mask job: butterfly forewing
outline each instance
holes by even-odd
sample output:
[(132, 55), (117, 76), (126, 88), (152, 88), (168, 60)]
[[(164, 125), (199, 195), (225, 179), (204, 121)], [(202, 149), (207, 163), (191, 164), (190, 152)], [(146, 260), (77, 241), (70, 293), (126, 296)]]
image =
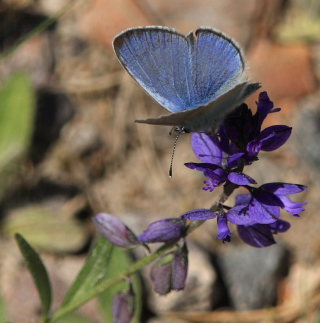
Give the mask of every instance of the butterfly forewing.
[(178, 33), (174, 30), (162, 27), (148, 27), (144, 28), (129, 29), (117, 36), (114, 41), (114, 49), (120, 61), (129, 73), (155, 100), (171, 112), (176, 112), (185, 110), (192, 96), (190, 92), (191, 81), (190, 76), (190, 64), (188, 46), (188, 42), (186, 38)]

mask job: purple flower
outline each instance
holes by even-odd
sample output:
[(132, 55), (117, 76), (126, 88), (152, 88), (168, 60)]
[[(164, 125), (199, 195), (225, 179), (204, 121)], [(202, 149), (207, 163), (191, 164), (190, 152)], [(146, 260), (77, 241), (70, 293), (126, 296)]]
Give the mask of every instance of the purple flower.
[(264, 120), (268, 114), (280, 111), (280, 109), (274, 109), (273, 103), (269, 98), (266, 92), (261, 92), (259, 96), (259, 100), (257, 104), (257, 111), (254, 116), (246, 104), (242, 104), (233, 112), (229, 115), (221, 126), (220, 131), (229, 141), (229, 154), (231, 155), (237, 152), (243, 152), (244, 154), (241, 158), (248, 164), (250, 164), (257, 159), (257, 155), (261, 150), (266, 151), (272, 151), (277, 149), (285, 143), (291, 134), (292, 128), (284, 125), (277, 125), (269, 127), (261, 131), (261, 127)]
[(204, 163), (185, 163), (186, 167), (200, 171), (208, 178), (204, 183), (206, 185), (202, 188), (211, 192), (218, 186), (223, 184), (228, 181), (238, 185), (247, 185), (256, 183), (252, 178), (238, 171), (233, 171), (233, 168), (238, 166), (238, 161), (245, 153), (236, 153), (228, 158), (227, 154), (223, 151), (223, 147), (227, 147), (226, 143), (222, 144), (222, 141), (219, 141), (217, 137), (212, 137), (203, 133), (198, 134), (196, 133), (192, 135), (192, 143), (193, 149), (196, 155)]
[(261, 191), (256, 189), (250, 194), (241, 194), (237, 195), (236, 199), (236, 203), (234, 207), (230, 209), (227, 213), (227, 217), (229, 221), (235, 224), (248, 226), (256, 224), (268, 224), (276, 221), (280, 216), (280, 209), (283, 205), (281, 201), (277, 197), (270, 193)]
[(289, 195), (299, 193), (307, 189), (307, 186), (302, 185), (298, 184), (292, 184), (277, 182), (272, 183), (264, 184), (260, 187), (264, 190), (269, 192), (273, 194), (279, 198), (283, 204), (283, 208), (289, 213), (297, 217), (300, 215), (298, 214), (304, 211), (304, 210), (303, 206), (307, 204), (308, 203), (301, 203), (295, 202), (290, 199), (285, 195)]
[(227, 216), (229, 221), (235, 224), (249, 226), (256, 224), (269, 224), (275, 222), (280, 216), (280, 208), (284, 209), (288, 212), (296, 216), (305, 209), (301, 208), (307, 203), (296, 203), (289, 199), (286, 195), (295, 194), (301, 192), (306, 189), (306, 186), (301, 185), (276, 182), (277, 183), (271, 183), (265, 184), (257, 188), (250, 188), (250, 194), (237, 194), (235, 206), (228, 211)]
[(195, 209), (187, 212), (181, 216), (182, 219), (193, 221), (204, 221), (217, 218), (218, 231), (217, 238), (228, 243), (231, 239), (231, 232), (227, 223), (230, 222), (238, 226), (238, 232), (243, 241), (251, 245), (257, 247), (265, 247), (275, 243), (273, 235), (280, 232), (285, 232), (290, 228), (290, 224), (286, 221), (279, 219), (281, 208), (296, 216), (303, 210), (303, 206), (307, 203), (300, 203), (294, 202), (287, 197), (287, 195), (299, 193), (305, 190), (307, 186), (277, 182), (265, 184), (257, 188), (246, 186), (251, 194), (237, 194), (235, 206), (226, 213), (222, 209), (214, 212), (210, 209)]
[(100, 213), (93, 217), (93, 222), (95, 225), (97, 230), (102, 234), (113, 244), (120, 247), (127, 248), (136, 246), (139, 243), (134, 233), (118, 218), (110, 214), (104, 213)]
[(130, 323), (133, 317), (134, 313), (134, 297), (133, 290), (131, 287), (128, 291), (119, 293), (114, 297), (112, 307), (112, 312), (113, 322), (122, 323)]
[(167, 254), (162, 257), (152, 266), (151, 271), (151, 279), (153, 284), (153, 288), (158, 294), (163, 295), (167, 294), (172, 290), (180, 290), (184, 289), (187, 276), (188, 268), (188, 250), (185, 242), (182, 247), (178, 247), (175, 251)]
[(185, 230), (185, 221), (180, 218), (167, 218), (151, 223), (148, 227), (138, 238), (139, 241), (143, 243), (166, 242), (172, 242), (177, 241), (184, 236)]

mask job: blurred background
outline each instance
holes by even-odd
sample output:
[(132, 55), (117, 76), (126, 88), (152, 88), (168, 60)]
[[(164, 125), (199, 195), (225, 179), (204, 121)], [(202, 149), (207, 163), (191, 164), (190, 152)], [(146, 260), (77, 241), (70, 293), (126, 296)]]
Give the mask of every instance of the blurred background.
[[(168, 173), (174, 138), (169, 135), (170, 128), (136, 124), (132, 120), (161, 115), (166, 111), (151, 99), (123, 70), (114, 55), (111, 44), (113, 37), (126, 28), (148, 25), (165, 25), (186, 33), (200, 26), (210, 26), (221, 30), (235, 39), (243, 48), (248, 64), (248, 74), (253, 81), (259, 81), (281, 112), (269, 117), (265, 125), (282, 124), (293, 126), (293, 133), (287, 145), (275, 152), (261, 155), (260, 161), (247, 171), (259, 183), (278, 181), (308, 185), (309, 189), (295, 200), (310, 203), (300, 219), (283, 215), (293, 226), (288, 232), (278, 236), (277, 245), (264, 249), (255, 249), (238, 240), (235, 228), (231, 244), (223, 244), (216, 240), (215, 223), (209, 221), (189, 237), (190, 267), (186, 291), (162, 297), (156, 296), (149, 287), (149, 282), (143, 277), (144, 309), (143, 322), (320, 322), (320, 213), (319, 209), (320, 173), (320, 2), (316, 0), (90, 0), (1, 0), (0, 5), (0, 279), (0, 322), (33, 322), (39, 316), (40, 306), (37, 293), (13, 238), (14, 233), (19, 232), (41, 253), (53, 283), (54, 303), (56, 307), (84, 262), (95, 232), (90, 219), (92, 215), (102, 211), (117, 215), (138, 234), (151, 222), (161, 218), (178, 216), (190, 209), (208, 207), (215, 201), (215, 194), (201, 191), (203, 176), (184, 167), (183, 162), (197, 161), (191, 149), (190, 135), (181, 136), (174, 160), (174, 176), (170, 180)], [(102, 300), (89, 302), (75, 315), (60, 322), (110, 322), (104, 315)], [(255, 112), (256, 93), (247, 102)]]

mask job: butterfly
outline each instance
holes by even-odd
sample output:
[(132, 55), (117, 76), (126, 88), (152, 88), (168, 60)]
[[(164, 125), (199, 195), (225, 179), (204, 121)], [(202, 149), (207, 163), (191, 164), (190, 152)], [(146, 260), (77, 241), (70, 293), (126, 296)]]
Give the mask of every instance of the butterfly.
[(233, 40), (218, 30), (206, 27), (197, 29), (185, 36), (174, 29), (160, 26), (149, 26), (129, 29), (124, 31), (115, 37), (113, 44), (114, 50), (120, 62), (128, 72), (144, 89), (154, 99), (171, 113), (160, 117), (143, 120), (136, 120), (136, 122), (157, 125), (164, 125), (178, 127), (186, 132), (215, 131), (226, 115), (239, 105), (250, 95), (260, 88), (260, 83), (250, 83), (244, 79), (245, 71), (245, 62), (240, 49)]

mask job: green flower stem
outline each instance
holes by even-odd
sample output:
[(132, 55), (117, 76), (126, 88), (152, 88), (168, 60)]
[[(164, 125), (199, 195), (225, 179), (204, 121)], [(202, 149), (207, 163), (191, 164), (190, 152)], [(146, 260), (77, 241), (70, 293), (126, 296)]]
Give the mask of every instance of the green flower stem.
[(117, 276), (110, 279), (102, 282), (89, 291), (81, 298), (76, 301), (65, 305), (58, 310), (47, 322), (54, 322), (61, 318), (65, 315), (73, 311), (80, 306), (90, 300), (94, 298), (109, 288), (119, 283), (124, 279), (152, 262), (166, 252), (172, 248), (176, 243), (172, 242), (173, 243), (168, 243), (164, 245), (158, 249), (153, 253), (139, 260), (122, 272)]

